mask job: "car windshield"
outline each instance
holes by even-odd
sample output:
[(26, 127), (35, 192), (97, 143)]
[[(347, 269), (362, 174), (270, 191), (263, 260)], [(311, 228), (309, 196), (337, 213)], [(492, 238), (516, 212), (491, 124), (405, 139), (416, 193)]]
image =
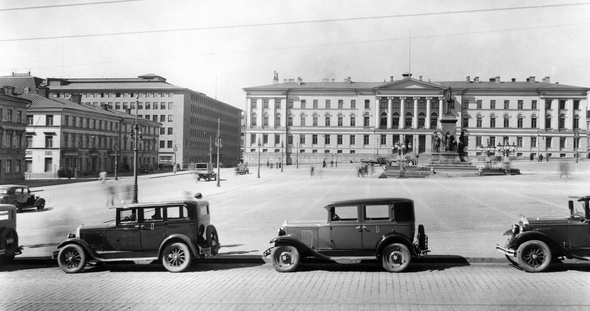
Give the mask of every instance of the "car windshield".
[(8, 191), (7, 189), (1, 189), (0, 187), (0, 195), (5, 195), (9, 192)]

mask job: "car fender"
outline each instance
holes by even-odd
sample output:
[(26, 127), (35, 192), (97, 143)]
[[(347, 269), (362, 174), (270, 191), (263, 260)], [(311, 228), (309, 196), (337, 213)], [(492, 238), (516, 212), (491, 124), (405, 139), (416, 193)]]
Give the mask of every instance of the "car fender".
[(292, 236), (287, 235), (285, 236), (280, 236), (273, 239), (269, 242), (275, 244), (275, 246), (281, 246), (286, 245), (295, 247), (303, 256), (311, 256), (326, 260), (330, 260), (330, 258), (318, 252), (302, 242), (298, 239), (292, 237)]
[(388, 245), (394, 243), (401, 243), (405, 245), (409, 248), (412, 253), (412, 256), (416, 256), (418, 255), (416, 251), (414, 246), (412, 245), (412, 241), (408, 239), (405, 235), (393, 232), (383, 235), (377, 244), (376, 251), (376, 258), (380, 258), (382, 250)]
[[(74, 244), (78, 245), (83, 248), (86, 253), (93, 259), (97, 260), (98, 259), (96, 255), (91, 249), (87, 242), (81, 239), (77, 238), (70, 238), (60, 243), (57, 247), (58, 251), (65, 246), (70, 244)], [(56, 254), (55, 254), (54, 258), (57, 258)]]
[(564, 248), (560, 246), (556, 243), (546, 234), (542, 232), (536, 231), (526, 231), (514, 236), (512, 243), (514, 246), (514, 250), (517, 251), (521, 244), (528, 241), (533, 240), (539, 240), (547, 244), (555, 255), (559, 255), (561, 253), (565, 254), (569, 254)]
[(158, 258), (161, 258), (162, 254), (163, 251), (166, 246), (172, 242), (177, 241), (181, 241), (185, 243), (190, 249), (194, 256), (199, 257), (200, 255), (197, 248), (195, 246), (192, 242), (190, 238), (184, 235), (180, 234), (174, 234), (169, 236), (161, 242), (160, 247), (159, 246)]

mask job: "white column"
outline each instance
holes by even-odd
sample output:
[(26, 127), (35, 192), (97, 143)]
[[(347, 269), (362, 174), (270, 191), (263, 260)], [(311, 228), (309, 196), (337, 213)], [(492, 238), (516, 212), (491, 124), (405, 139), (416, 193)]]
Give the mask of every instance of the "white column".
[(413, 112), (412, 127), (413, 129), (417, 129), (418, 127), (418, 97), (413, 97)]
[(426, 129), (430, 129), (431, 105), (431, 99), (429, 96), (427, 99), (426, 106), (426, 110), (425, 127)]
[(262, 127), (263, 113), (264, 112), (263, 105), (263, 100), (261, 99), (257, 99), (257, 105), (256, 103), (257, 111), (257, 127)]
[(251, 122), (252, 104), (252, 100), (251, 98), (247, 98), (246, 114), (245, 115), (246, 121), (245, 119), (246, 128), (248, 128), (251, 126)]
[(543, 130), (546, 128), (545, 121), (546, 112), (545, 99), (541, 98), (540, 97), (538, 101), (539, 103), (539, 109), (538, 124), (538, 128)]
[(392, 97), (389, 97), (388, 100), (387, 118), (387, 129), (392, 129), (392, 104), (393, 100)]
[[(373, 116), (374, 116), (374, 128), (377, 129), (379, 128), (380, 121), (379, 110), (379, 98), (378, 96), (375, 100)], [(363, 114), (363, 118), (364, 119), (364, 116)], [(365, 121), (363, 120), (363, 122)], [(364, 127), (364, 124), (363, 125)]]
[(269, 118), (269, 127), (273, 128), (275, 125), (275, 117), (276, 111), (275, 107), (277, 100), (273, 98), (269, 100), (269, 114), (268, 112)]
[(568, 114), (566, 120), (566, 128), (569, 129), (573, 129), (573, 126), (574, 122), (573, 122), (575, 114), (573, 102), (573, 99), (568, 99), (566, 102), (566, 107), (568, 110)]
[(398, 129), (403, 129), (405, 124), (405, 97), (400, 97), (400, 117)]
[(554, 129), (558, 129), (559, 127), (559, 103), (557, 99), (553, 99), (551, 102), (551, 107), (553, 111), (552, 116), (552, 123), (551, 128)]

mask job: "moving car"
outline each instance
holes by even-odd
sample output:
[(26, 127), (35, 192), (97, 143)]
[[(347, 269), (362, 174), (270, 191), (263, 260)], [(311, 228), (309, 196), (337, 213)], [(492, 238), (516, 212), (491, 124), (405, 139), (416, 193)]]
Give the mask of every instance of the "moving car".
[[(560, 257), (585, 261), (590, 260), (590, 195), (569, 200), (569, 212), (567, 217), (545, 217), (527, 218), (522, 216), (518, 224), (514, 224), (511, 229), (504, 233), (509, 236), (505, 246), (496, 245), (496, 249), (505, 255), (508, 260), (528, 272), (541, 272), (546, 270), (552, 261)], [(574, 199), (582, 204), (579, 210), (575, 209)]]
[(280, 272), (290, 272), (298, 270), (301, 260), (310, 257), (334, 261), (338, 263), (358, 263), (364, 260), (379, 260), (388, 272), (402, 272), (407, 268), (413, 258), (421, 257), (428, 253), (428, 239), (424, 231), (423, 225), (418, 225), (418, 232), (416, 237), (414, 210), (414, 204), (412, 200), (403, 198), (377, 198), (340, 201), (332, 203), (325, 206), (327, 213), (327, 220), (322, 222), (285, 222), (278, 232), (278, 236), (270, 241), (275, 245), (264, 252), (263, 257), (266, 261), (271, 261), (275, 269)]
[[(53, 255), (57, 260), (60, 267), (65, 273), (74, 273), (82, 271), (88, 262), (106, 262), (123, 261), (148, 262), (159, 260), (169, 272), (181, 272), (186, 270), (190, 265), (193, 259), (216, 255), (220, 247), (218, 234), (216, 229), (210, 222), (210, 211), (209, 204), (206, 200), (196, 199), (189, 199), (164, 202), (134, 204), (116, 208), (115, 220), (104, 224), (77, 227), (76, 231), (69, 234), (67, 239), (58, 245), (58, 250)], [(194, 198), (200, 198), (200, 194), (196, 194)]]
[(45, 206), (45, 199), (41, 198), (33, 193), (28, 186), (22, 185), (0, 185), (0, 204), (12, 204), (17, 208), (17, 212), (22, 212), (26, 208), (37, 208), (37, 210), (42, 210)]
[(13, 260), (15, 256), (21, 254), (22, 247), (18, 245), (18, 235), (16, 229), (16, 207), (11, 204), (0, 204), (0, 259), (4, 262), (9, 262)]
[(212, 163), (196, 163), (195, 166), (195, 172), (194, 172), (197, 176), (197, 180), (204, 179), (208, 181), (212, 179), (216, 180), (216, 174), (214, 171)]

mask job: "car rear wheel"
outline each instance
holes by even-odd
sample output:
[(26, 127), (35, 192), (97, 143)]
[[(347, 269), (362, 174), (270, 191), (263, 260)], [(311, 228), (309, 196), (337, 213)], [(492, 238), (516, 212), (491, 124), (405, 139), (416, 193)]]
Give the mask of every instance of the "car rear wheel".
[(11, 203), (17, 208), (17, 213), (21, 213), (23, 211), (22, 204), (19, 202), (13, 202), (15, 203)]
[(2, 234), (0, 238), (2, 243), (1, 246), (3, 246), (5, 250), (5, 254), (3, 256), (2, 260), (6, 262), (10, 262), (14, 259), (16, 251), (18, 247), (18, 235), (16, 231), (12, 228), (7, 228)]
[(537, 240), (533, 240), (522, 243), (519, 247), (517, 251), (517, 257), (519, 265), (526, 271), (531, 272), (541, 272), (545, 270), (549, 265), (551, 263), (552, 257), (551, 251), (547, 244), (541, 241)]
[(173, 272), (183, 272), (190, 266), (192, 257), (189, 249), (187, 245), (181, 242), (176, 242), (166, 246), (162, 255), (162, 262), (164, 266), (168, 271)]
[(398, 243), (394, 243), (384, 248), (381, 254), (381, 258), (383, 267), (389, 272), (402, 272), (407, 268), (411, 261), (411, 254), (409, 249), (406, 245)]
[(64, 272), (69, 273), (75, 273), (79, 272), (84, 269), (87, 262), (87, 257), (82, 247), (78, 245), (74, 244), (68, 244), (60, 249), (58, 256), (58, 263), (60, 267)]
[(298, 251), (295, 247), (291, 246), (278, 246), (273, 249), (271, 255), (273, 265), (275, 269), (279, 272), (293, 272), (297, 270), (299, 266), (300, 262), (300, 256)]
[(220, 247), (219, 239), (217, 231), (215, 227), (211, 225), (207, 227), (206, 231), (206, 235), (207, 247), (210, 247), (212, 256), (213, 255), (217, 255), (220, 248)]
[(43, 210), (45, 206), (45, 201), (43, 200), (38, 204), (37, 209), (38, 210)]

